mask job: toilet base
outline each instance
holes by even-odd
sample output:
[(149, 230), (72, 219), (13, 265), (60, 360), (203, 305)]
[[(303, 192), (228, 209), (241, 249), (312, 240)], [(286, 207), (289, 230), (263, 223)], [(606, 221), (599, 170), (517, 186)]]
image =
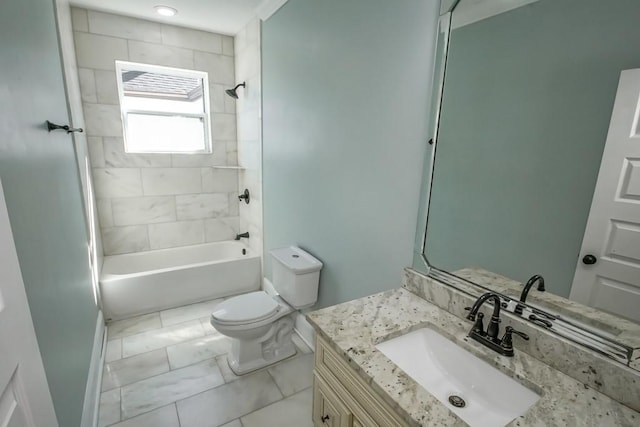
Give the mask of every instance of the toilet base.
[(296, 350), (291, 337), (294, 325), (293, 320), (288, 316), (280, 319), (273, 325), (265, 335), (257, 339), (251, 340), (243, 340), (232, 338), (232, 342), (231, 349), (228, 355), (228, 363), (231, 370), (237, 375), (243, 375), (269, 365), (273, 364), (290, 357), (296, 354)]
[(292, 356), (296, 354), (295, 346), (291, 343), (291, 348), (286, 351), (281, 352), (277, 357), (267, 360), (263, 358), (259, 358), (245, 363), (241, 363), (230, 354), (228, 358), (228, 364), (231, 370), (237, 375), (243, 375), (276, 363)]

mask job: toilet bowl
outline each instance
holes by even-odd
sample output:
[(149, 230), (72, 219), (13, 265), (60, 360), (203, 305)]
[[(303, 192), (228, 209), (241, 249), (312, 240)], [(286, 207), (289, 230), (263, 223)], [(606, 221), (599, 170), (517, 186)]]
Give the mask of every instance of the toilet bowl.
[(317, 300), (319, 273), (323, 263), (298, 247), (288, 247), (271, 251), (273, 278), (273, 286), (280, 295), (270, 295), (263, 291), (257, 291), (231, 298), (218, 305), (211, 315), (211, 325), (222, 334), (232, 338), (231, 350), (228, 356), (229, 365), (235, 374), (241, 375), (282, 360), (295, 354), (296, 350), (291, 338), (295, 322), (293, 316), (297, 310), (313, 305)]

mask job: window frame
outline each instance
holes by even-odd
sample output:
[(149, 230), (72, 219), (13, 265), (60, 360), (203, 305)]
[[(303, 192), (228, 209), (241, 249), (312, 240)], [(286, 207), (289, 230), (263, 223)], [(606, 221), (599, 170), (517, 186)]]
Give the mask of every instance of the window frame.
[[(115, 61), (116, 75), (116, 80), (118, 92), (118, 99), (122, 122), (123, 129), (124, 149), (126, 153), (135, 154), (208, 154), (212, 153), (212, 134), (210, 102), (208, 72), (184, 69), (156, 65), (117, 60)], [(201, 79), (203, 87), (203, 113), (192, 113), (172, 112), (152, 110), (128, 109), (123, 106), (124, 90), (122, 79), (122, 70), (131, 70), (162, 74), (166, 74), (179, 77), (185, 77)], [(188, 151), (162, 150), (138, 151), (130, 151), (127, 144), (128, 134), (128, 114), (146, 115), (158, 117), (172, 117), (176, 116), (190, 118), (199, 118), (203, 120), (204, 134), (204, 146), (202, 150)]]

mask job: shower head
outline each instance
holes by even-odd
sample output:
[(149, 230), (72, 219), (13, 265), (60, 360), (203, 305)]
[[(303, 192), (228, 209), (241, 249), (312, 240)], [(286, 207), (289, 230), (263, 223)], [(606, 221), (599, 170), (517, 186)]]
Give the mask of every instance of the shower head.
[(225, 93), (235, 99), (238, 99), (238, 95), (236, 91), (237, 91), (238, 87), (246, 87), (245, 84), (245, 82), (244, 82), (237, 85), (232, 89), (229, 89), (225, 90)]

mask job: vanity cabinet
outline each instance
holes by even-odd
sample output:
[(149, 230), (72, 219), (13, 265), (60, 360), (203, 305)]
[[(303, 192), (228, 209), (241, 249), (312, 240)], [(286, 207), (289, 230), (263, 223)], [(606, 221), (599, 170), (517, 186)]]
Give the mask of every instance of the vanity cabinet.
[(326, 341), (318, 336), (316, 344), (313, 397), (313, 422), (315, 427), (403, 427), (407, 425), (391, 407), (385, 402), (366, 384), (337, 352), (330, 347)]

